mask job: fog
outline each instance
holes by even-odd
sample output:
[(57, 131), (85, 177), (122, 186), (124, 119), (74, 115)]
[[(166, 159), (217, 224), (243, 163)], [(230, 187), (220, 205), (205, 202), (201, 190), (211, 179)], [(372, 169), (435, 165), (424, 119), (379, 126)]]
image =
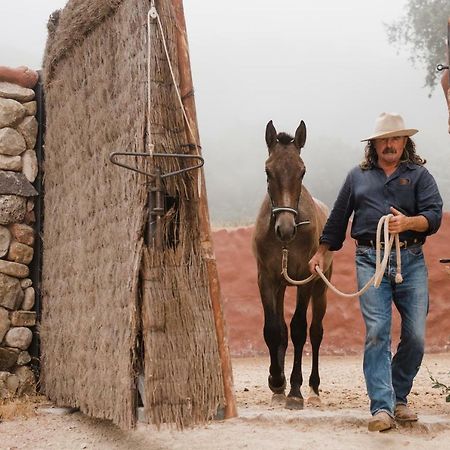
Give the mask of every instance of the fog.
[[(348, 170), (362, 159), (364, 145), (359, 140), (371, 134), (376, 117), (383, 111), (402, 113), (408, 128), (417, 128), (420, 132), (414, 137), (418, 153), (428, 160), (427, 166), (438, 182), (447, 210), (450, 205), (449, 145), (450, 137), (447, 131), (447, 110), (440, 84), (430, 96), (429, 88), (424, 88), (425, 70), (411, 65), (407, 48), (399, 52), (388, 43), (384, 23), (389, 23), (401, 15), (406, 2), (402, 0), (379, 0), (375, 2), (323, 0), (319, 2), (310, 0), (246, 0), (222, 2), (199, 0), (184, 0), (199, 126), (205, 166), (210, 213), (214, 224), (239, 224), (253, 221), (265, 192), (264, 161), (267, 155), (264, 139), (265, 125), (272, 119), (277, 130), (293, 134), (301, 119), (307, 124), (308, 136), (302, 155), (308, 169), (304, 183), (313, 194), (331, 207)], [(0, 5), (0, 65), (40, 67), (46, 39), (46, 24), (49, 14), (67, 3), (62, 0), (1, 0)], [(19, 31), (19, 20), (24, 31)]]

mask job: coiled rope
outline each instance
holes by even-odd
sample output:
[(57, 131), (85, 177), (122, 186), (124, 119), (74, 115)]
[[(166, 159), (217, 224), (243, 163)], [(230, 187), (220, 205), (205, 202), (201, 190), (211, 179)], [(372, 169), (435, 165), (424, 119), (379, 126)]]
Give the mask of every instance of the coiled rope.
[[(393, 243), (395, 238), (397, 266), (395, 280), (396, 283), (401, 283), (403, 280), (401, 273), (401, 257), (399, 236), (398, 233), (390, 235), (388, 228), (389, 226), (389, 220), (393, 217), (392, 213), (381, 217), (378, 223), (376, 234), (376, 262), (375, 273), (369, 280), (358, 292), (352, 293), (344, 293), (337, 289), (325, 276), (319, 266), (316, 266), (316, 270), (319, 275), (331, 290), (337, 294), (344, 297), (354, 297), (362, 294), (369, 289), (373, 285), (376, 289), (380, 285), (386, 268)], [(287, 272), (288, 258), (288, 249), (284, 248), (282, 255), (282, 274), (289, 283), (296, 286), (306, 284), (318, 276), (314, 274), (303, 280), (294, 280), (290, 278)], [(385, 245), (383, 259), (381, 259), (381, 233), (382, 227), (384, 232), (384, 239)]]

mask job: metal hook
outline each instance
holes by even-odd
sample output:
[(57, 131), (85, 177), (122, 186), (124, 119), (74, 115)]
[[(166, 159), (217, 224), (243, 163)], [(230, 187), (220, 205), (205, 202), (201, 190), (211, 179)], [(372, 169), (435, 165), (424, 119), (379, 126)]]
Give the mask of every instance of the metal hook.
[(112, 152), (110, 155), (110, 161), (114, 164), (119, 166), (142, 174), (153, 179), (156, 178), (154, 174), (143, 171), (139, 169), (117, 161), (115, 158), (118, 156), (147, 157), (175, 158), (188, 159), (196, 159), (200, 161), (199, 163), (193, 166), (164, 174), (160, 174), (162, 179), (200, 168), (204, 165), (204, 160), (202, 156), (196, 155), (181, 154), (161, 153), (153, 153), (123, 152)]

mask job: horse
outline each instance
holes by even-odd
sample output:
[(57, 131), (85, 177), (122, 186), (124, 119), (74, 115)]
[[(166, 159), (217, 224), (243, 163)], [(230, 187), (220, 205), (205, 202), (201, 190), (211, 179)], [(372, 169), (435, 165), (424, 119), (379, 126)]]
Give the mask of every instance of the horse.
[[(270, 364), (268, 381), (273, 403), (284, 403), (287, 409), (302, 409), (304, 405), (301, 389), (303, 380), (302, 371), (302, 354), (307, 335), (307, 310), (311, 299), (312, 306), (312, 319), (309, 331), (312, 350), (312, 367), (309, 379), (310, 393), (307, 401), (314, 405), (320, 405), (319, 388), (320, 381), (319, 370), (319, 350), (323, 335), (323, 327), (322, 323), (326, 310), (327, 301), (326, 297), (327, 287), (323, 280), (317, 277), (308, 283), (297, 287), (296, 306), (290, 325), (290, 333), (294, 348), (294, 358), (290, 381), (290, 391), (286, 398), (285, 356), (288, 344), (288, 331), (284, 316), (284, 296), (288, 283), (281, 274), (283, 248), (287, 248), (289, 252), (287, 272), (291, 278), (302, 280), (311, 275), (308, 266), (309, 261), (318, 248), (320, 236), (328, 215), (328, 209), (323, 203), (313, 198), (303, 184), (303, 179), (306, 169), (300, 154), (306, 140), (306, 126), (302, 119), (293, 137), (286, 133), (277, 133), (271, 120), (266, 127), (265, 138), (269, 155), (265, 163), (265, 169), (267, 177), (267, 192), (260, 209), (256, 222), (253, 235), (252, 246), (257, 265), (258, 283), (264, 315), (264, 324), (263, 335), (270, 354)], [(327, 252), (323, 273), (329, 280), (332, 272), (332, 259), (331, 252)]]

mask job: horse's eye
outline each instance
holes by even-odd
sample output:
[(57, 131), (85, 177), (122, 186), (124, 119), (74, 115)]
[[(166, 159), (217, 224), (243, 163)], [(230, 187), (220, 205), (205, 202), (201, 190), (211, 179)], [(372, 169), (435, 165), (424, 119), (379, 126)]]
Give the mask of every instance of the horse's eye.
[(303, 169), (300, 173), (300, 177), (302, 180), (306, 172), (306, 169)]
[(271, 172), (270, 174), (269, 170), (265, 169), (267, 170), (265, 170), (268, 181), (271, 177)]

